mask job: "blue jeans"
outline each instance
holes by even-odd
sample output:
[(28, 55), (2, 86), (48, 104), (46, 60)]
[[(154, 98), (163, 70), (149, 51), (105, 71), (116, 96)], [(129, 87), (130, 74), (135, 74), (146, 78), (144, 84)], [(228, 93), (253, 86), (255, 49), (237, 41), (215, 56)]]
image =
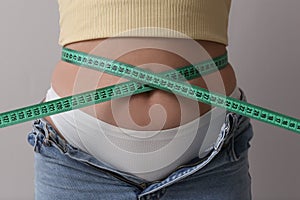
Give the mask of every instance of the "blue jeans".
[[(248, 150), (250, 146), (249, 142), (253, 135), (252, 126), (250, 122), (250, 118), (231, 112), (227, 111), (224, 123), (220, 131), (219, 138), (213, 150), (204, 158), (196, 158), (185, 164), (180, 166), (175, 170), (165, 179), (154, 182), (147, 182), (135, 176), (117, 170), (110, 167), (86, 153), (72, 146), (62, 139), (55, 131), (51, 125), (43, 118), (34, 120), (32, 125), (33, 129), (28, 135), (28, 142), (33, 146), (35, 158), (35, 200), (74, 200), (79, 199), (96, 200), (132, 200), (136, 199), (141, 200), (145, 199), (178, 200), (186, 199), (221, 200), (251, 200), (251, 178), (249, 173)], [(240, 100), (247, 101), (243, 90), (239, 88), (241, 92)]]

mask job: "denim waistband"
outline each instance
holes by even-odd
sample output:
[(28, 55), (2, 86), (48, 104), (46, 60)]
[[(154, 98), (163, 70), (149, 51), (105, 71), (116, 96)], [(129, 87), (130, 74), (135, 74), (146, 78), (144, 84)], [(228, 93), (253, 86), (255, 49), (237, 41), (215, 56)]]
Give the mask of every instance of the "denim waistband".
[[(63, 154), (71, 158), (109, 173), (113, 176), (119, 179), (137, 187), (143, 191), (140, 195), (140, 199), (142, 199), (141, 197), (153, 192), (160, 190), (167, 186), (172, 184), (196, 172), (208, 164), (220, 151), (228, 146), (232, 137), (238, 137), (238, 133), (237, 135), (230, 134), (240, 127), (242, 123), (246, 123), (250, 118), (231, 112), (227, 111), (224, 124), (223, 125), (218, 139), (212, 151), (206, 157), (193, 161), (186, 165), (182, 165), (172, 172), (169, 176), (162, 180), (150, 182), (146, 182), (139, 178), (130, 174), (113, 169), (90, 155), (72, 146), (59, 136), (49, 122), (43, 118), (34, 120), (32, 125), (33, 129), (28, 135), (28, 141), (34, 148), (34, 152), (39, 152), (42, 145), (56, 147)], [(239, 100), (247, 101), (243, 90), (239, 88), (241, 95)], [(237, 131), (241, 133), (243, 131)]]

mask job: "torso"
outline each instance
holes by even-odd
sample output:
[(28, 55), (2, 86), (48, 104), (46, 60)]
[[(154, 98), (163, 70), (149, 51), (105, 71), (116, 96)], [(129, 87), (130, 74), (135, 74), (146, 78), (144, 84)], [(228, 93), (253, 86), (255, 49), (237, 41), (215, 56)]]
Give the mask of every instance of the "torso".
[[(195, 102), (189, 99), (183, 97), (179, 97), (161, 90), (152, 90), (151, 92), (143, 93), (132, 96), (123, 98), (86, 107), (79, 109), (84, 112), (110, 124), (125, 128), (137, 130), (156, 130), (173, 128), (186, 123), (208, 112), (212, 106), (199, 102)], [(78, 93), (117, 84), (126, 80), (115, 76), (84, 68), (61, 61), (59, 61), (54, 69), (51, 80), (52, 85), (57, 94), (61, 97), (69, 96)], [(163, 70), (162, 64), (176, 69), (191, 64), (185, 59), (173, 53), (168, 52), (158, 49), (142, 49), (134, 50), (119, 57), (116, 60), (147, 69), (154, 72), (159, 72), (167, 70), (166, 66)], [(219, 71), (188, 81), (191, 84), (223, 94), (230, 95), (236, 86), (236, 77), (232, 67), (229, 63), (225, 68)], [(205, 49), (212, 58), (222, 55), (226, 52), (226, 46), (222, 44), (218, 43), (200, 40), (194, 40)], [(98, 45), (101, 47), (102, 42), (107, 38), (90, 40), (73, 43), (65, 46), (65, 47), (85, 52), (89, 52)], [(150, 44), (155, 41), (150, 38), (139, 38), (138, 40), (133, 38), (122, 38), (118, 40), (120, 45), (125, 45), (135, 42), (142, 41)], [(117, 50), (115, 48), (105, 48), (105, 54), (103, 49), (96, 55), (107, 57)], [(174, 39), (168, 39), (169, 44), (182, 43), (184, 39)], [(48, 115), (45, 119), (59, 132)], [(199, 57), (199, 62), (208, 58)], [(156, 65), (152, 63), (158, 63), (162, 65)], [(159, 38), (154, 40), (158, 42)], [(166, 41), (165, 45), (169, 45)]]

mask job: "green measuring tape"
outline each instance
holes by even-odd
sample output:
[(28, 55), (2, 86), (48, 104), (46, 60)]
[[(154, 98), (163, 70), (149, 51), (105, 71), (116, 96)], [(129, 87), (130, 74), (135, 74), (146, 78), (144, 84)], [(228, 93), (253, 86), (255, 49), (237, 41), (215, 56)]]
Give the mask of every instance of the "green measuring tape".
[[(133, 81), (126, 82), (107, 87), (94, 90), (62, 98), (25, 107), (3, 113), (0, 113), (0, 128), (5, 127), (48, 116), (76, 109), (122, 97), (129, 96), (133, 94), (138, 94), (144, 92), (151, 91), (153, 88), (141, 84)], [(213, 72), (221, 69), (225, 67), (228, 63), (228, 59), (227, 54), (217, 57), (212, 60), (204, 61), (194, 65), (191, 65), (176, 69), (160, 73), (160, 75), (177, 80), (190, 80)], [(62, 56), (63, 60), (68, 54), (67, 49), (63, 49)], [(86, 61), (86, 58), (81, 58), (85, 61)], [(76, 56), (72, 57), (76, 59)]]
[(170, 92), (198, 101), (228, 110), (235, 113), (286, 129), (300, 134), (300, 120), (295, 118), (291, 117), (230, 97), (218, 93), (212, 92), (200, 87), (187, 84), (181, 80), (189, 80), (189, 76), (194, 78), (203, 75), (202, 70), (207, 66), (212, 67), (205, 72), (209, 73), (216, 69), (213, 65), (220, 66), (225, 65), (226, 61), (220, 57), (214, 63), (207, 61), (201, 63), (198, 67), (193, 65), (182, 68), (178, 71), (174, 71), (156, 74), (134, 66), (114, 60), (77, 51), (71, 49), (63, 48), (62, 57), (63, 61), (87, 68), (105, 72), (113, 75), (130, 79), (131, 81), (108, 87), (99, 89), (95, 91), (83, 93), (19, 109), (0, 114), (0, 127), (3, 127), (67, 111), (106, 101), (113, 99), (143, 92), (149, 91), (153, 88), (164, 90)]

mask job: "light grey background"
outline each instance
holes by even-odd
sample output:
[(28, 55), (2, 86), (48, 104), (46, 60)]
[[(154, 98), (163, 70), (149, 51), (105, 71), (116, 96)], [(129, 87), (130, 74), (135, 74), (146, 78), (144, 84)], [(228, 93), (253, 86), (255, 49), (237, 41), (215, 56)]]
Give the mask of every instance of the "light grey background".
[[(229, 30), (229, 58), (238, 77), (238, 84), (246, 93), (249, 102), (258, 105), (295, 117), (300, 118), (299, 84), (300, 68), (300, 38), (300, 12), (300, 0), (237, 0), (232, 0)], [(1, 2), (0, 9), (0, 67), (0, 112), (6, 111), (37, 103), (43, 98), (50, 84), (51, 72), (60, 58), (60, 47), (57, 42), (59, 33), (59, 17), (57, 1), (44, 1), (36, 0), (28, 1), (22, 0), (14, 1), (6, 0)], [(267, 124), (252, 120), (255, 136), (252, 141), (252, 147), (250, 153), (250, 165), (252, 177), (253, 200), (293, 200), (300, 199), (300, 170), (300, 135)], [(5, 128), (0, 129), (0, 199), (26, 200), (34, 198), (33, 171), (33, 152), (26, 140), (27, 134), (31, 129), (31, 121)]]

